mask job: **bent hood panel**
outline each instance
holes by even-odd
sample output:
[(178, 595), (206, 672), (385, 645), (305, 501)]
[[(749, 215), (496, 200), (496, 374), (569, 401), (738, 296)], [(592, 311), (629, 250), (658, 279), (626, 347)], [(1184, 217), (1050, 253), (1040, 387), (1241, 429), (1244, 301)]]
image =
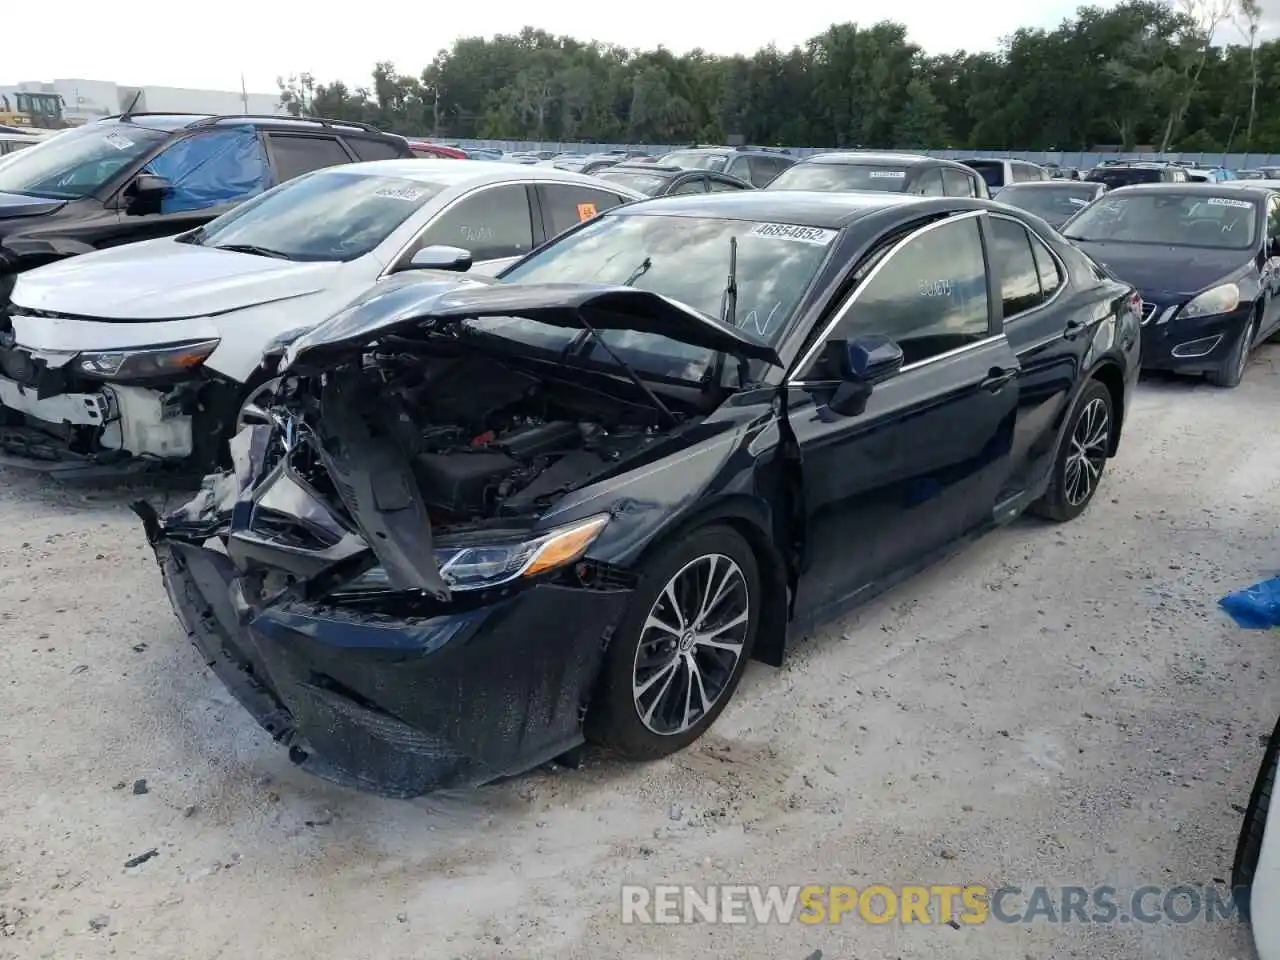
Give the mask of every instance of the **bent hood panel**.
[(1190, 296), (1226, 279), (1230, 275), (1247, 264), (1253, 254), (1247, 250), (1221, 250), (1148, 244), (1072, 241), (1126, 283), (1132, 284), (1148, 295), (1160, 293)]
[(299, 263), (181, 243), (169, 238), (161, 238), (73, 257), (20, 274), (11, 297), (16, 307), (118, 321), (157, 321), (206, 316), (316, 292), (324, 287), (342, 265), (335, 263)]
[(660, 335), (688, 344), (780, 365), (775, 349), (750, 334), (662, 295), (629, 287), (570, 283), (525, 284), (446, 279), (447, 275), (433, 274), (426, 278), (382, 286), (351, 305), (291, 345), (285, 356), (286, 366), (360, 346), (379, 337), (407, 331), (425, 323), (452, 323), (474, 318), (518, 316), (555, 326), (582, 329), (587, 325), (604, 330), (623, 330)]
[(0, 193), (0, 219), (48, 215), (55, 212), (65, 205), (65, 200), (5, 193)]

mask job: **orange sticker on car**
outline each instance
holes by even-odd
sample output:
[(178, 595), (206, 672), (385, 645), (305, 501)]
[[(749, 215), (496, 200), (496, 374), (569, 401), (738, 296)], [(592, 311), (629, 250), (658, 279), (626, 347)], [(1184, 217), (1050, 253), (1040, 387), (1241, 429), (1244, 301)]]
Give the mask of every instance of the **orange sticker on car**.
[(597, 215), (597, 208), (595, 204), (591, 202), (587, 202), (577, 204), (577, 210), (580, 222), (590, 219)]

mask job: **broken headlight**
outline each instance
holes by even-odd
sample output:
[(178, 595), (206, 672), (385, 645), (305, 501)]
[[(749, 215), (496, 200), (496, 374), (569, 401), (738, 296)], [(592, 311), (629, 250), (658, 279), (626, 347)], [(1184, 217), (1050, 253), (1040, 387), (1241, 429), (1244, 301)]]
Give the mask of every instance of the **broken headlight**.
[(96, 378), (128, 380), (168, 376), (189, 371), (201, 365), (214, 351), (220, 342), (217, 338), (143, 349), (81, 353), (74, 362), (75, 368), (82, 374)]
[[(538, 576), (579, 560), (610, 520), (609, 514), (601, 514), (575, 523), (556, 528), (526, 539), (501, 542), (452, 546), (439, 545), (434, 551), (441, 577), (452, 590), (462, 591), (492, 588), (523, 578)], [(375, 567), (341, 588), (335, 595), (390, 589), (386, 573), (381, 567)]]

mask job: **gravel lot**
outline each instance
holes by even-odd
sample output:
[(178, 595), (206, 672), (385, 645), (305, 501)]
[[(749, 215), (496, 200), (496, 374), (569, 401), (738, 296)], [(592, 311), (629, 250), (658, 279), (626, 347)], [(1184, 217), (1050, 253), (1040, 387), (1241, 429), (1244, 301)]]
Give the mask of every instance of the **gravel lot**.
[[(1221, 595), (1280, 569), (1274, 522), (1280, 514), (1280, 446), (1276, 442), (1280, 348), (1264, 348), (1235, 392), (1175, 380), (1144, 384), (1100, 495), (1084, 518), (1063, 528), (1022, 520), (830, 627), (797, 641), (783, 670), (754, 665), (714, 732), (685, 754), (642, 768), (593, 757), (581, 771), (545, 769), (497, 786), (406, 803), (354, 794), (298, 773), (204, 670), (173, 618), (124, 491), (54, 488), (18, 474), (0, 480), (0, 958), (419, 958), (739, 958), (851, 960), (855, 958), (1251, 958), (1248, 932), (1237, 924), (888, 926), (624, 927), (617, 922), (619, 883), (923, 883), (1175, 885), (1227, 878), (1240, 814), (1280, 703), (1275, 636), (1237, 629), (1215, 607)], [(158, 855), (131, 869), (124, 862), (153, 848)]]

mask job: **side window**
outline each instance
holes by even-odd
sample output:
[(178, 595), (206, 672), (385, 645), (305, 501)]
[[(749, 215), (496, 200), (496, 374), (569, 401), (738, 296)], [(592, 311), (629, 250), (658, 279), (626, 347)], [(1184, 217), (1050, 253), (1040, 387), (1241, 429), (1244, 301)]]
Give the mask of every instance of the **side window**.
[(435, 218), (411, 249), (408, 255), (428, 245), (447, 245), (468, 249), (476, 262), (518, 256), (532, 249), (532, 224), (527, 192), (524, 184), (509, 184), (479, 191), (457, 201)]
[(1267, 207), (1267, 232), (1268, 238), (1274, 240), (1280, 237), (1280, 196), (1273, 195), (1269, 197)]
[(689, 179), (681, 183), (669, 193), (673, 195), (696, 194), (701, 194), (707, 192), (705, 177), (698, 176)]
[(1028, 231), (1021, 225), (1004, 217), (992, 216), (989, 221), (992, 243), (990, 252), (993, 265), (1000, 275), (1003, 313), (1005, 321), (1042, 303), (1041, 285)]
[(347, 145), (355, 154), (360, 161), (372, 161), (388, 159), (399, 159), (407, 156), (397, 144), (383, 140), (350, 137), (346, 139)]
[(784, 166), (781, 162), (771, 157), (756, 156), (751, 158), (750, 163), (751, 172), (748, 181), (758, 188), (763, 188), (779, 174)]
[(752, 170), (750, 160), (748, 157), (740, 155), (733, 158), (724, 171), (729, 175), (745, 181), (755, 183), (752, 179)]
[(746, 189), (740, 185), (712, 177), (708, 179), (708, 188), (709, 192), (739, 192)]
[[(894, 339), (903, 351), (905, 364), (914, 364), (987, 337), (989, 328), (986, 269), (977, 218), (969, 217), (924, 229), (882, 262), (879, 271), (851, 294), (857, 298), (831, 336), (837, 345), (853, 335), (878, 334)], [(839, 379), (838, 350), (823, 351), (803, 380)]]
[(1042, 297), (1046, 300), (1054, 295), (1064, 281), (1059, 265), (1044, 243), (1032, 233), (1031, 239), (1039, 278)]
[(542, 184), (537, 187), (540, 193), (545, 228), (548, 239), (559, 235), (582, 221), (590, 219), (597, 214), (626, 202), (624, 198), (604, 190), (570, 184)]
[(352, 162), (350, 157), (336, 139), (327, 137), (286, 135), (274, 133), (268, 136), (275, 165), (277, 182), (284, 182), (313, 170)]
[(944, 185), (940, 169), (930, 169), (921, 174), (912, 192), (928, 196), (945, 196)]
[(270, 185), (270, 171), (265, 152), (256, 130), (242, 127), (238, 129), (218, 129), (174, 141), (146, 165), (147, 171), (168, 180), (172, 188), (161, 201), (160, 213), (169, 213), (206, 209), (243, 200), (262, 192)]
[(970, 197), (975, 196), (974, 182), (969, 176), (959, 171), (945, 168), (941, 171), (942, 175), (944, 195), (954, 197)]

